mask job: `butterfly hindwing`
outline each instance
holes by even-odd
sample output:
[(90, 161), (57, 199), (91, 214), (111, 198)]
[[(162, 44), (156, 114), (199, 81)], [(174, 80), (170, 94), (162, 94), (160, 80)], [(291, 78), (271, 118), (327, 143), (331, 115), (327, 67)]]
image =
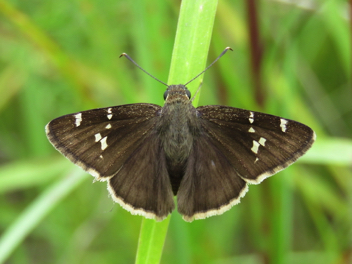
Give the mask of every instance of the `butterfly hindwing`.
[(144, 140), (142, 144), (131, 154), (117, 174), (109, 179), (108, 188), (114, 200), (133, 214), (137, 214), (142, 215), (148, 218), (154, 218), (159, 221), (164, 219), (174, 208), (173, 194), (169, 177), (166, 165), (166, 160), (164, 152), (156, 132), (154, 132)]
[(240, 202), (240, 198), (244, 196), (247, 191), (247, 184), (239, 175), (226, 156), (221, 151), (214, 140), (208, 134), (204, 134), (193, 141), (193, 146), (187, 164), (184, 177), (181, 182), (179, 190), (177, 194), (178, 207), (178, 211), (183, 215), (183, 219), (187, 221), (192, 221), (195, 219), (202, 219), (214, 215), (221, 214), (229, 209), (234, 205)]
[(95, 109), (73, 114), (63, 116), (53, 120), (46, 126), (46, 132), (51, 144), (70, 160), (94, 176), (99, 180), (105, 180), (114, 175), (139, 144), (143, 141), (154, 127), (157, 120), (157, 114), (161, 107), (156, 105), (148, 104), (132, 104), (107, 108)]

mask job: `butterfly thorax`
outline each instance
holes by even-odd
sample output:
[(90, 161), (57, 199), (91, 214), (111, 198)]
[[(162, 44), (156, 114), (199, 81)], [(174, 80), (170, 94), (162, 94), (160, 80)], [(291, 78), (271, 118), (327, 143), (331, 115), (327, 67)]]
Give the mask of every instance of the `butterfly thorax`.
[[(168, 87), (166, 100), (161, 112), (161, 115), (159, 129), (160, 137), (167, 161), (168, 169), (171, 178), (176, 182), (180, 181), (184, 173), (184, 168), (192, 147), (196, 129), (194, 128), (197, 124), (196, 110), (193, 106), (186, 92), (186, 87), (182, 85), (173, 85)], [(174, 193), (178, 187), (179, 186), (173, 186)], [(193, 127), (189, 127), (191, 123)]]

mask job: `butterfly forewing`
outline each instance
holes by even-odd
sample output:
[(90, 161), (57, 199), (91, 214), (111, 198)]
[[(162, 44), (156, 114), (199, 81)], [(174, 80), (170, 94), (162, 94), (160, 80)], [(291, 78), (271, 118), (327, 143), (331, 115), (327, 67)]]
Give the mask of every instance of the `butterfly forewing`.
[(53, 120), (46, 127), (47, 136), (52, 144), (64, 155), (70, 160), (90, 173), (98, 179), (102, 179), (113, 176), (117, 172), (128, 157), (145, 138), (155, 125), (157, 115), (161, 107), (156, 105), (148, 104), (132, 104), (106, 108), (90, 110), (63, 116)]
[(315, 140), (315, 134), (310, 128), (298, 122), (267, 114), (230, 107), (218, 106), (206, 106), (197, 108), (201, 119), (203, 119), (203, 128), (206, 133), (219, 143), (219, 147), (226, 155), (241, 177), (249, 183), (257, 184), (267, 177), (279, 171), (293, 163), (309, 149)]

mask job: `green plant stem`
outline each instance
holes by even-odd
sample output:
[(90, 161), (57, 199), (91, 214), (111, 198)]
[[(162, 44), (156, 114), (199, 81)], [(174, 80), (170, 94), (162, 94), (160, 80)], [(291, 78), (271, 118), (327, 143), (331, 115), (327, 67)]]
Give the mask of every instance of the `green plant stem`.
[[(217, 0), (206, 1), (204, 0), (189, 0), (182, 2), (176, 35), (169, 75), (168, 84), (184, 84), (201, 72), (206, 66), (207, 59), (213, 27), (217, 5)], [(187, 86), (193, 95), (199, 86), (202, 80), (202, 76), (188, 85)], [(197, 104), (197, 100), (194, 104)]]
[[(179, 18), (169, 74), (168, 84), (180, 84), (188, 82), (205, 68), (210, 44), (217, 4), (217, 0), (205, 1), (207, 0), (183, 0), (181, 6)], [(149, 263), (159, 263), (161, 258), (164, 243), (170, 219), (170, 217), (160, 223), (153, 220), (143, 219), (142, 222), (136, 259), (136, 264)], [(191, 83), (188, 87), (193, 95), (200, 84), (202, 77)]]

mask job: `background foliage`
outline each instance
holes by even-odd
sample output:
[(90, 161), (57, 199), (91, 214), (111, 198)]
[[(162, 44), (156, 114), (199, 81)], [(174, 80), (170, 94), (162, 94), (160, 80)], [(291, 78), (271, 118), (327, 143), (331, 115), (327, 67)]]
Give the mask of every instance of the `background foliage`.
[[(141, 72), (124, 59), (117, 59), (122, 52), (126, 52), (151, 73), (163, 81), (167, 80), (179, 10), (179, 1), (76, 0), (72, 1), (0, 1), (0, 258), (0, 262), (14, 263), (132, 263), (135, 258), (141, 217), (133, 216), (113, 203), (107, 195), (105, 183), (92, 183), (92, 177), (84, 173), (58, 154), (47, 141), (44, 131), (45, 123), (61, 115), (88, 109), (129, 103), (146, 102), (161, 104), (165, 87)], [(299, 5), (289, 1), (240, 1), (220, 0), (218, 7), (208, 61), (212, 60), (227, 46), (234, 48), (206, 73), (199, 104), (222, 104), (280, 115), (309, 125), (316, 131), (318, 138), (311, 151), (295, 165), (257, 186), (250, 186), (250, 190), (241, 203), (223, 215), (186, 224), (177, 213), (172, 214), (161, 263), (260, 263), (350, 263), (352, 248), (352, 175), (351, 171), (352, 151), (351, 56), (348, 23), (348, 8), (345, 1), (331, 0), (303, 2)]]

